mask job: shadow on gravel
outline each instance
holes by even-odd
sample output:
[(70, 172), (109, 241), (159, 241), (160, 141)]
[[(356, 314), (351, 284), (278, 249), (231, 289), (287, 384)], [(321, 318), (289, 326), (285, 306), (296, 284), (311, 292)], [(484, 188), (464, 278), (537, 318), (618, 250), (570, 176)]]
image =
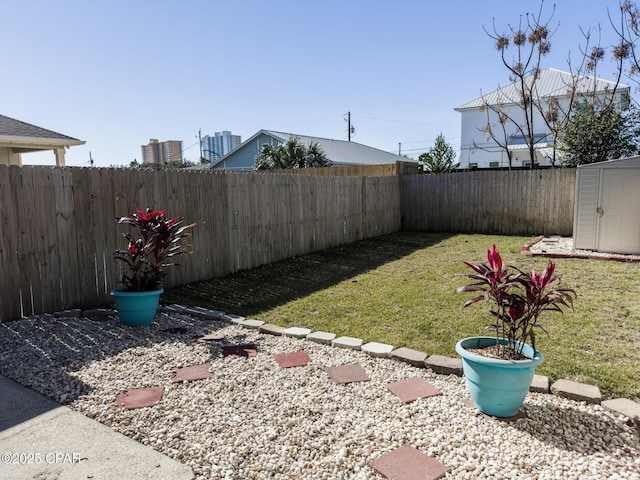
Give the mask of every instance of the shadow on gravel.
[(351, 244), (292, 258), (236, 273), (223, 278), (198, 282), (167, 290), (163, 295), (163, 303), (168, 304), (175, 303), (186, 306), (199, 306), (246, 316), (250, 316), (334, 285), (362, 273), (407, 256), (416, 251), (436, 244), (449, 237), (451, 234), (398, 232), (393, 234), (372, 238)]

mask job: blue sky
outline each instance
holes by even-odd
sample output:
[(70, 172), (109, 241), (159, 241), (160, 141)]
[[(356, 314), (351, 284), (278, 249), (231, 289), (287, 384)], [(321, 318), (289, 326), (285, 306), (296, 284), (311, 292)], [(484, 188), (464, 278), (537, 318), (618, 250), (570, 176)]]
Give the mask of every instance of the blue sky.
[[(521, 14), (539, 11), (539, 1), (489, 0), (428, 1), (424, 0), (276, 0), (270, 1), (228, 0), (77, 0), (2, 0), (2, 27), (0, 31), (0, 57), (5, 65), (0, 80), (3, 103), (0, 113), (86, 141), (85, 145), (67, 150), (67, 165), (88, 165), (90, 153), (97, 166), (124, 165), (141, 158), (140, 147), (151, 139), (183, 141), (187, 160), (199, 158), (198, 136), (228, 129), (246, 139), (262, 128), (335, 139), (347, 139), (346, 113), (350, 110), (355, 131), (353, 141), (396, 153), (401, 143), (402, 153), (415, 157), (429, 149), (440, 132), (457, 151), (460, 141), (460, 116), (453, 108), (508, 82), (508, 76), (482, 25), (491, 28), (494, 16), (499, 32), (518, 22)], [(618, 0), (558, 0), (551, 26), (557, 28), (545, 66), (566, 70), (569, 51), (577, 62), (582, 37), (579, 29), (603, 25), (603, 47), (615, 43), (606, 8), (617, 14)], [(53, 153), (24, 155), (24, 163), (54, 163)], [(607, 60), (598, 75), (612, 80), (614, 65)], [(553, 3), (546, 0), (544, 12), (551, 13)]]

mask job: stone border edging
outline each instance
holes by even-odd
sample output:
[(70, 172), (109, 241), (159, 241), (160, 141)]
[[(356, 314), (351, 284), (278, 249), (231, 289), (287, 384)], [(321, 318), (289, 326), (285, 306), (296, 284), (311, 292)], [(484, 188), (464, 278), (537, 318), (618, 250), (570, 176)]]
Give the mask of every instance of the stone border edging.
[[(462, 367), (462, 359), (436, 355), (428, 356), (426, 353), (404, 347), (397, 348), (391, 345), (374, 342), (363, 344), (363, 340), (351, 337), (339, 337), (329, 332), (314, 332), (309, 328), (295, 327), (286, 328), (254, 319), (250, 319), (237, 315), (199, 307), (190, 308), (175, 304), (161, 307), (161, 311), (194, 315), (235, 324), (248, 329), (257, 329), (261, 333), (273, 335), (283, 335), (330, 345), (339, 348), (349, 348), (362, 351), (372, 356), (399, 360), (420, 368), (430, 368), (435, 374), (463, 376)], [(547, 376), (535, 375), (530, 390), (532, 392), (550, 394), (577, 401), (601, 405), (617, 413), (628, 417), (640, 430), (640, 403), (624, 398), (603, 400), (598, 386), (561, 379), (549, 386), (549, 380)], [(84, 315), (114, 315), (112, 310), (85, 310)]]

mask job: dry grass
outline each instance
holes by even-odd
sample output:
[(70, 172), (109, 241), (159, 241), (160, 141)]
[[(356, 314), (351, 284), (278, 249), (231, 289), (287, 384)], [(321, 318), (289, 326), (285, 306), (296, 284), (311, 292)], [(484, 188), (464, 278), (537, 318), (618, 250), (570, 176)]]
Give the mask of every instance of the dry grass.
[[(506, 263), (514, 264), (524, 269), (544, 269), (546, 259), (529, 257), (519, 254), (520, 247), (531, 238), (482, 235), (455, 235), (401, 232), (291, 259), (218, 279), (169, 290), (164, 297), (163, 302), (202, 306), (239, 314), (284, 326), (299, 326), (401, 346), (405, 346), (433, 354), (456, 356), (454, 346), (458, 339), (482, 333), (490, 318), (482, 305), (476, 305), (462, 311), (461, 307), (467, 297), (452, 293), (466, 280), (456, 274), (466, 272), (462, 260), (477, 262), (486, 260), (486, 249), (496, 242)], [(536, 371), (552, 380), (564, 378), (598, 385), (606, 397), (640, 398), (640, 268), (639, 264), (575, 259), (557, 259), (557, 271), (562, 278), (562, 285), (576, 289), (579, 296), (574, 310), (562, 315), (550, 315), (544, 323), (551, 337), (540, 334), (538, 345), (545, 355), (545, 361)]]

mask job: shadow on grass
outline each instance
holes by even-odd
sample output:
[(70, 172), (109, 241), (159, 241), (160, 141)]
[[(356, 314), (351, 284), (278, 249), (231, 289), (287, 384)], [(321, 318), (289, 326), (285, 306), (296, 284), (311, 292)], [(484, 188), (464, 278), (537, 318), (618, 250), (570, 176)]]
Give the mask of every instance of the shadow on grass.
[(186, 306), (199, 306), (251, 317), (262, 312), (329, 287), (390, 262), (400, 259), (416, 251), (438, 243), (450, 236), (451, 234), (398, 232), (396, 233), (364, 240), (351, 244), (288, 259), (282, 261), (235, 273), (223, 278), (197, 282), (167, 290), (163, 296), (163, 303), (168, 304), (174, 303)]

